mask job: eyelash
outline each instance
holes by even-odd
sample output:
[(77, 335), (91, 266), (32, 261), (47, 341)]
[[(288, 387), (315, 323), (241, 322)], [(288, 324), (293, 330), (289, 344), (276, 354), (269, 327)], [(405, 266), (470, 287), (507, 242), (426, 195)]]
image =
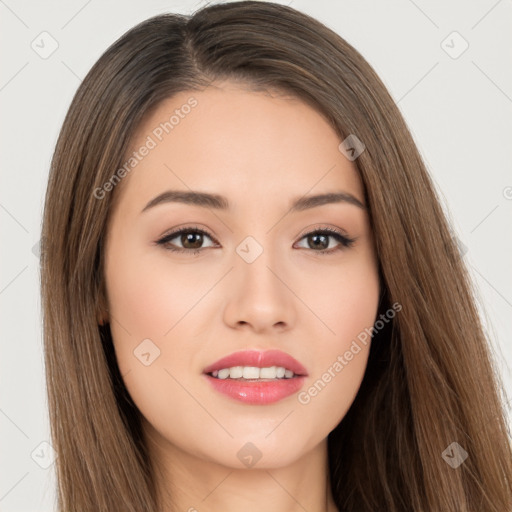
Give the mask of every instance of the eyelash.
[[(189, 253), (196, 255), (208, 248), (193, 249), (177, 248), (169, 245), (169, 241), (184, 233), (197, 233), (206, 235), (217, 243), (213, 236), (206, 231), (197, 227), (185, 227), (170, 233), (155, 242), (158, 245), (162, 245), (167, 250), (177, 253)], [(325, 235), (335, 238), (341, 244), (335, 248), (327, 249), (316, 251), (313, 248), (312, 251), (321, 255), (326, 255), (336, 253), (341, 250), (350, 248), (356, 240), (356, 238), (350, 238), (344, 235), (340, 232), (331, 228), (321, 228), (323, 229), (313, 230), (303, 235), (300, 240), (314, 234)]]

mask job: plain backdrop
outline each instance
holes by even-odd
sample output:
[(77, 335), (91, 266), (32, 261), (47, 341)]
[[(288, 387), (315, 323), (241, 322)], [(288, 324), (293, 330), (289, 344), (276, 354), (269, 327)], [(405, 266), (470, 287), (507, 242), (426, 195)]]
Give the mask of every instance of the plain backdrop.
[[(512, 397), (511, 350), (512, 277), (511, 266), (512, 174), (511, 168), (512, 116), (512, 0), (483, 0), (479, 1), (375, 0), (288, 0), (283, 2), (324, 22), (359, 50), (381, 77), (403, 113), (441, 195), (465, 261), (478, 289), (480, 307), (510, 401)], [(107, 47), (132, 26), (154, 15), (168, 11), (188, 14), (207, 3), (203, 1), (68, 0), (39, 2), (34, 1), (0, 0), (1, 103), (0, 274), (1, 346), (0, 371), (0, 512), (47, 511), (54, 510), (55, 484), (49, 439), (41, 329), (38, 246), (43, 201), (51, 156), (65, 113), (81, 80)]]

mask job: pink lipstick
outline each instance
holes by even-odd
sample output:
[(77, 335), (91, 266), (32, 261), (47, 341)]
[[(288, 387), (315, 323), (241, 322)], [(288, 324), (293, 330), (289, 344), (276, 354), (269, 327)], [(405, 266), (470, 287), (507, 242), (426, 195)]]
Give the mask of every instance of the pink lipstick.
[(304, 366), (291, 356), (279, 350), (260, 351), (256, 350), (249, 350), (234, 353), (215, 362), (204, 369), (203, 373), (210, 384), (215, 390), (229, 397), (247, 404), (258, 405), (264, 405), (276, 402), (298, 391), (303, 385), (305, 378), (308, 374)]

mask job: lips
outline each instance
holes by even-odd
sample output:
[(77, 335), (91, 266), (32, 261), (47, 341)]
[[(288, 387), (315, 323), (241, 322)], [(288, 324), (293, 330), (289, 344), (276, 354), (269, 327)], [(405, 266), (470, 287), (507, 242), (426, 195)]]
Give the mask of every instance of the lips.
[(304, 366), (288, 354), (279, 350), (272, 350), (264, 351), (251, 350), (236, 352), (218, 360), (204, 369), (203, 373), (208, 374), (214, 371), (239, 366), (246, 367), (244, 366), (264, 368), (274, 366), (285, 368), (292, 371), (297, 376), (307, 376), (308, 374)]
[[(203, 376), (211, 387), (216, 391), (236, 401), (249, 405), (267, 405), (281, 400), (297, 392), (301, 389), (308, 374), (304, 366), (291, 356), (279, 350), (271, 350), (263, 352), (255, 350), (237, 352), (221, 359), (206, 367), (203, 371)], [(230, 371), (226, 369), (238, 368), (238, 375), (242, 367), (251, 373), (259, 368), (276, 371), (277, 367), (289, 374), (289, 378), (253, 379), (246, 379), (220, 378), (219, 371)]]

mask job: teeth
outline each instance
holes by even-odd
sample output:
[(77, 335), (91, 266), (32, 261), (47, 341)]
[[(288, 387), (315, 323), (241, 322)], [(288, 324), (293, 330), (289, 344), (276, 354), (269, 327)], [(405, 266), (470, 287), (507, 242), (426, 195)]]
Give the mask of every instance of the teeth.
[(218, 378), (221, 379), (225, 379), (229, 377), (230, 375), (230, 369), (222, 369), (218, 371)]
[(274, 367), (269, 367), (258, 369), (259, 371), (259, 376), (258, 377), (263, 379), (267, 378), (271, 378), (272, 379), (277, 377), (277, 367), (273, 366)]
[(246, 379), (256, 379), (260, 378), (260, 368), (256, 367), (244, 367), (243, 370), (243, 378)]
[(228, 376), (233, 379), (243, 377), (243, 372), (244, 368), (241, 366), (238, 366), (228, 369)]
[(234, 367), (212, 371), (212, 376), (221, 379), (231, 378), (232, 379), (238, 379), (242, 378), (247, 379), (280, 379), (284, 378), (288, 379), (294, 376), (294, 372), (283, 367), (278, 367), (274, 366), (261, 368), (248, 366), (236, 366)]

